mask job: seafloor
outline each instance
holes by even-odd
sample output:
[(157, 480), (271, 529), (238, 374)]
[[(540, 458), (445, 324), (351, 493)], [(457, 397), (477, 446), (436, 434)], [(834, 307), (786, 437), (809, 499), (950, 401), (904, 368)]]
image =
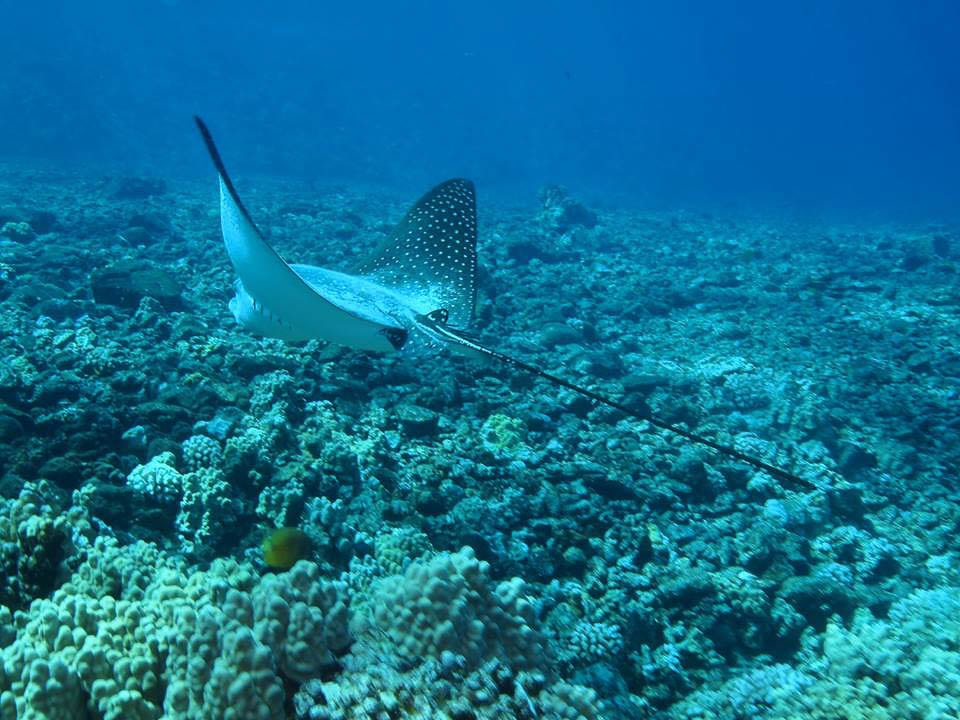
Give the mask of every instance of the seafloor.
[[(960, 234), (949, 226), (843, 225), (778, 219), (583, 207), (554, 188), (519, 209), (480, 200), (482, 285), (477, 328), (488, 344), (800, 473), (822, 487), (806, 493), (505, 367), (450, 357), (380, 357), (323, 345), (260, 340), (240, 330), (226, 308), (233, 276), (219, 236), (215, 182), (187, 186), (133, 178), (86, 178), (7, 169), (0, 180), (0, 649), (0, 720), (641, 718), (682, 719), (786, 718), (931, 720), (960, 714), (960, 575), (958, 563), (960, 436)], [(344, 268), (381, 240), (412, 200), (337, 188), (247, 180), (239, 184), (251, 211), (284, 254), (295, 261)], [(287, 571), (266, 569), (260, 545), (270, 528), (297, 525), (311, 537), (308, 556)]]

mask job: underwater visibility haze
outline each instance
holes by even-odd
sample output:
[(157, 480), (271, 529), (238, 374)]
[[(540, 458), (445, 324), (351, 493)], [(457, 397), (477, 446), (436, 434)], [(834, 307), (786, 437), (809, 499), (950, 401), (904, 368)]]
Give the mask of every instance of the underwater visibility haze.
[(167, 2), (0, 4), (0, 720), (534, 720), (945, 719), (960, 716), (960, 419), (960, 51), (960, 10), (946, 2), (759, 3), (287, 3), (275, 8), (244, 2)]

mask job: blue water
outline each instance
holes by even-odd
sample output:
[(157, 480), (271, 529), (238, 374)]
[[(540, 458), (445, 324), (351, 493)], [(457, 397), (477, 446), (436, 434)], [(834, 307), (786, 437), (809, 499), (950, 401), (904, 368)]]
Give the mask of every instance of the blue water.
[(311, 720), (352, 717), (580, 720), (960, 719), (960, 64), (958, 2), (445, 2), (279, 3), (167, 0), (0, 3), (0, 720)]
[(161, 2), (21, 3), (0, 3), (0, 161), (67, 163), (170, 176), (199, 175), (209, 170), (188, 120), (193, 112), (206, 116), (227, 149), (243, 148), (243, 172), (412, 189), (455, 174), (473, 177), (485, 193), (524, 200), (545, 183), (562, 183), (598, 199), (667, 204), (774, 206), (834, 212), (956, 217), (960, 187), (960, 8), (947, 0), (783, 4), (762, 2), (545, 2), (517, 3), (376, 2), (342, 3)]

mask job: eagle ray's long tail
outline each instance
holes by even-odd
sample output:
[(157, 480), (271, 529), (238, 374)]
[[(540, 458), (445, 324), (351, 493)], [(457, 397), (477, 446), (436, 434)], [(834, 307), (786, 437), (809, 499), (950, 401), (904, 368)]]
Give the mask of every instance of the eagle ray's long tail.
[(797, 475), (733, 448), (667, 422), (649, 413), (642, 413), (610, 398), (545, 371), (525, 362), (499, 352), (484, 348), (485, 354), (509, 365), (526, 371), (562, 387), (566, 388), (597, 402), (617, 410), (628, 416), (645, 421), (658, 428), (677, 435), (727, 456), (746, 463), (779, 479), (806, 490), (818, 490), (818, 486), (812, 482)]
[(726, 456), (746, 463), (804, 491), (820, 489), (815, 483), (734, 448), (689, 431), (663, 420), (650, 413), (641, 412), (606, 396), (547, 372), (531, 364), (480, 344), (468, 335), (446, 324), (446, 311), (439, 310), (428, 314), (417, 316), (418, 324), (431, 335), (450, 344), (455, 348), (485, 356), (547, 380), (558, 386), (571, 390), (596, 402), (617, 410), (630, 417), (648, 422), (653, 426), (714, 450)]

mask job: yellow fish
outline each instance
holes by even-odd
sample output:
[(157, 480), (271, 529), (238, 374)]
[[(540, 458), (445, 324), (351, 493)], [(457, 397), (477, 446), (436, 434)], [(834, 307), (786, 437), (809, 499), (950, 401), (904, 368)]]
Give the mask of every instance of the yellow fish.
[(311, 543), (308, 535), (298, 528), (292, 527), (282, 527), (271, 531), (264, 539), (262, 545), (265, 563), (272, 568), (286, 570), (292, 567), (298, 560), (306, 558), (310, 554)]

